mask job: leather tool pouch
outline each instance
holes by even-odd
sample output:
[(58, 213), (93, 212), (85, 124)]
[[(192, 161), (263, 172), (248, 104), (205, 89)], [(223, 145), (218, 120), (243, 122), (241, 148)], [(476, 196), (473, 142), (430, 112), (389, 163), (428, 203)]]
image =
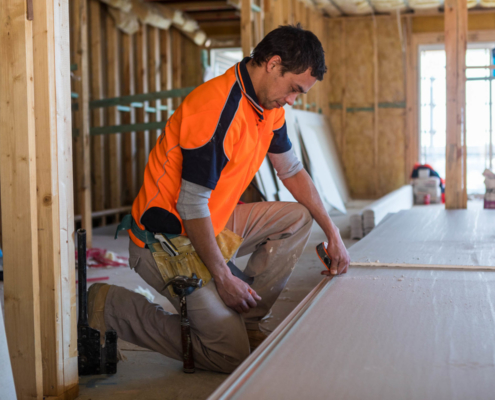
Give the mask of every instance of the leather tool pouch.
[[(148, 246), (152, 248), (152, 254), (165, 283), (179, 275), (190, 277), (195, 273), (198, 278), (203, 280), (203, 287), (213, 278), (205, 265), (197, 254), (188, 237), (180, 236), (170, 239), (180, 254), (176, 256), (171, 256), (161, 248), (160, 243), (154, 243)], [(216, 238), (217, 244), (223, 255), (225, 262), (229, 261), (239, 248), (243, 240), (240, 236), (225, 228)], [(172, 297), (177, 296), (170, 285), (168, 289)]]

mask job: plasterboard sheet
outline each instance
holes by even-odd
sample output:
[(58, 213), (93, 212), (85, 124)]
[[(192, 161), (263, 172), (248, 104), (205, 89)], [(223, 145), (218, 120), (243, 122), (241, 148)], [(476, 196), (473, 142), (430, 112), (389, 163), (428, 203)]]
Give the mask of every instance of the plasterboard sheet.
[(362, 212), (363, 220), (364, 233), (367, 234), (389, 213), (395, 213), (399, 211), (409, 209), (413, 207), (413, 202), (414, 198), (413, 193), (413, 189), (411, 185), (404, 185), (404, 186), (390, 193), (369, 205)]
[(302, 153), (297, 125), (297, 122), (294, 115), (294, 110), (289, 105), (284, 106), (285, 113), (285, 117), (287, 129), (287, 133), (292, 145), (297, 158), (302, 161)]
[(372, 233), (361, 240), (352, 247), (352, 262), (363, 263), (400, 264), (495, 267), (495, 212), (491, 210), (447, 210), (440, 206), (423, 206), (400, 212), (394, 215), (374, 229)]
[(262, 185), (262, 188), (260, 188), (263, 192), (268, 201), (276, 201), (276, 195), (278, 190), (272, 173), (272, 169), (270, 165), (267, 157), (266, 156), (257, 174), (258, 181), (260, 181)]
[[(319, 292), (303, 315), (267, 354), (255, 353), (246, 362), (256, 366), (251, 372), (240, 375), (233, 374), (211, 399), (323, 399), (412, 400), (491, 399), (495, 391), (495, 318), (494, 312), (495, 272), (410, 269), (364, 268), (350, 268), (347, 274), (333, 279)], [(247, 371), (244, 363), (239, 369)], [(262, 362), (256, 365), (256, 360), (261, 358)]]
[(327, 211), (330, 211), (331, 207), (333, 207), (345, 214), (346, 212), (346, 208), (337, 188), (333, 175), (329, 168), (327, 163), (316, 133), (312, 128), (313, 127), (306, 126), (301, 136), (310, 160), (312, 176), (316, 187), (321, 196), (324, 203), (327, 203)]
[[(288, 136), (292, 144), (292, 147), (297, 158), (302, 161), (302, 153), (299, 135), (296, 121), (293, 114), (292, 109), (289, 105), (284, 106), (285, 112), (285, 118)], [(295, 198), (292, 195), (275, 173), (276, 185), (278, 189), (278, 200), (281, 201), (292, 202), (296, 202)]]
[(314, 134), (327, 166), (337, 187), (339, 193), (344, 203), (348, 202), (350, 198), (349, 190), (346, 181), (344, 172), (340, 160), (338, 151), (333, 139), (329, 123), (326, 117), (317, 113), (298, 110), (293, 110), (293, 112), (298, 124), (302, 138), (305, 139), (306, 132), (310, 129), (314, 132)]
[(5, 400), (17, 400), (14, 381), (9, 354), (5, 329), (4, 321), (2, 313), (2, 307), (0, 307), (0, 399)]

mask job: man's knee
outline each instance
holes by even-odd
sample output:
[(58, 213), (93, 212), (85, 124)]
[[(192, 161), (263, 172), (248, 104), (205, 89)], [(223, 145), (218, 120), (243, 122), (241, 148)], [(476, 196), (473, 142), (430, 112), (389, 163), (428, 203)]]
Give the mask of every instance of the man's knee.
[(216, 372), (229, 373), (233, 372), (250, 354), (248, 338), (240, 337), (233, 337), (226, 341), (224, 339), (221, 344), (217, 343), (211, 346), (204, 347), (204, 352), (207, 356), (209, 365), (208, 369)]
[(293, 203), (288, 203), (288, 214), (290, 217), (290, 223), (297, 225), (297, 227), (301, 229), (308, 226), (312, 225), (313, 218), (311, 214), (307, 208), (303, 205), (294, 201)]
[(236, 346), (228, 351), (228, 355), (226, 354), (223, 355), (223, 361), (221, 371), (225, 373), (230, 373), (234, 371), (250, 354), (249, 346), (248, 344), (245, 346)]

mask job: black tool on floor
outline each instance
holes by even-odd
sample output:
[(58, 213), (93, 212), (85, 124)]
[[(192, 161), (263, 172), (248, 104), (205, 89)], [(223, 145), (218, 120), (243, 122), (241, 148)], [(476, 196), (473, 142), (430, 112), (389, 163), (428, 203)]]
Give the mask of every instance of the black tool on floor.
[(90, 327), (88, 323), (87, 302), (87, 281), (86, 238), (86, 231), (82, 229), (77, 230), (78, 252), (78, 300), (79, 304), (78, 335), (78, 369), (79, 375), (115, 374), (117, 370), (117, 334), (113, 330), (105, 332), (105, 345), (101, 347), (100, 340), (101, 332)]
[(181, 324), (181, 337), (183, 352), (183, 371), (186, 373), (195, 373), (195, 368), (193, 354), (192, 341), (190, 323), (187, 313), (187, 303), (186, 296), (192, 293), (197, 288), (201, 288), (203, 284), (203, 280), (197, 278), (196, 274), (193, 274), (191, 279), (185, 276), (178, 276), (166, 283), (165, 288), (171, 285), (175, 293), (179, 296)]

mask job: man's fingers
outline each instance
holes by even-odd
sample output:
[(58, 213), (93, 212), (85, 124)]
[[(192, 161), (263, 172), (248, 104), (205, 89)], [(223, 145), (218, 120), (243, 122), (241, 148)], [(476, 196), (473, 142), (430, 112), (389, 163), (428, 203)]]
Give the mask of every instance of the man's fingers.
[(251, 308), (247, 305), (246, 301), (243, 300), (241, 304), (240, 305), (241, 310), (242, 308), (242, 312), (247, 313), (250, 309)]
[(255, 308), (257, 305), (256, 301), (254, 300), (253, 296), (249, 295), (248, 300), (247, 298), (247, 303), (250, 308)]
[(339, 260), (335, 259), (337, 258), (332, 258), (330, 269), (330, 273), (333, 275), (336, 275), (338, 272), (338, 268)]
[(254, 300), (259, 301), (261, 300), (261, 297), (256, 293), (254, 289), (250, 288), (249, 291), (249, 292), (253, 298)]
[(346, 260), (344, 260), (340, 262), (338, 268), (338, 273), (341, 274), (342, 274), (347, 272), (347, 268), (348, 264)]

